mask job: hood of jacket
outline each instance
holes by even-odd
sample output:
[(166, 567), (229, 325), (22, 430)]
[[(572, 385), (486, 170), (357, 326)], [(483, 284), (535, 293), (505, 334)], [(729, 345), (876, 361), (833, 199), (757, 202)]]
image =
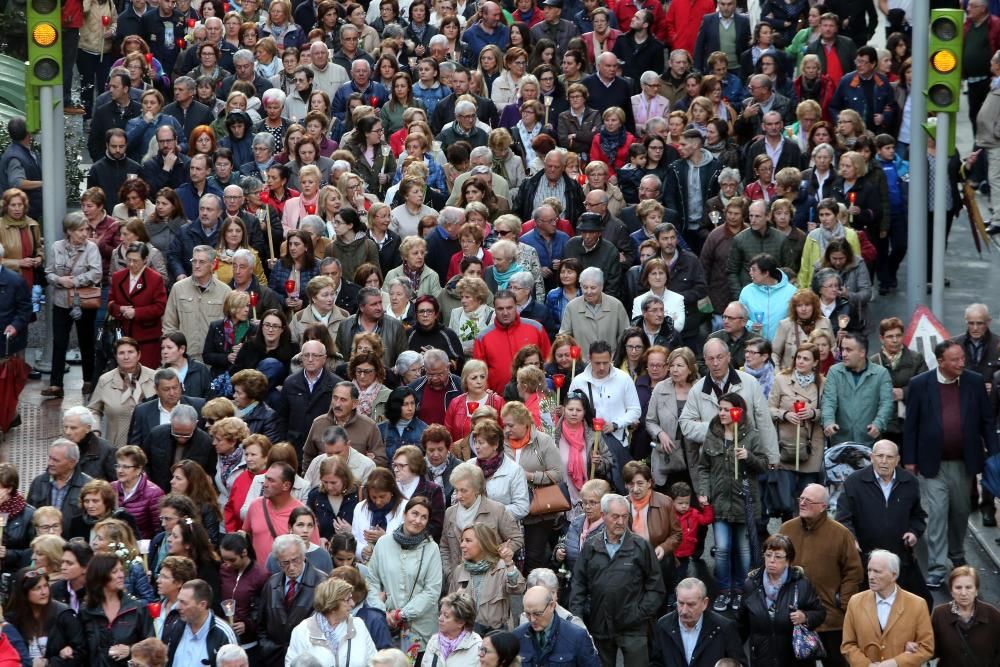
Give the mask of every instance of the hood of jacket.
[(787, 288), (790, 284), (786, 274), (782, 271), (779, 271), (781, 275), (777, 283), (773, 285), (765, 285), (754, 283), (749, 283), (748, 286), (753, 288), (753, 290), (763, 295), (769, 295)]

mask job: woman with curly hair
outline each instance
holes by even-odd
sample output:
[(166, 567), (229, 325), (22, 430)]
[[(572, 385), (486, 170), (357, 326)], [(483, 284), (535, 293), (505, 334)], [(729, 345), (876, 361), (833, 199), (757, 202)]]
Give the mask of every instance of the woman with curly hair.
[(65, 533), (66, 539), (81, 538), (90, 543), (94, 534), (94, 529), (98, 523), (106, 519), (111, 518), (122, 520), (128, 523), (134, 534), (138, 534), (138, 530), (131, 516), (117, 505), (117, 494), (111, 484), (105, 480), (99, 479), (93, 479), (80, 488), (79, 503), (84, 513), (72, 518)]
[(153, 601), (156, 597), (147, 575), (133, 530), (123, 521), (116, 519), (104, 519), (96, 525), (91, 543), (95, 555), (105, 553), (114, 555), (121, 561), (125, 571), (125, 587), (129, 594), (139, 600)]
[(117, 194), (117, 199), (120, 203), (116, 204), (112, 210), (111, 215), (116, 221), (124, 222), (133, 217), (137, 217), (144, 221), (153, 216), (156, 206), (148, 200), (150, 194), (148, 185), (142, 178), (133, 177), (125, 180), (120, 187)]

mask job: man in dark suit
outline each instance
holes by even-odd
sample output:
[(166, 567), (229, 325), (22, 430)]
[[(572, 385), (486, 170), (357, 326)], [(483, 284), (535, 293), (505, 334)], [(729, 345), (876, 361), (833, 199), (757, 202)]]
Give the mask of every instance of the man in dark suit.
[(743, 100), (742, 109), (734, 124), (734, 130), (742, 138), (752, 141), (763, 136), (762, 125), (763, 114), (770, 111), (777, 111), (786, 125), (792, 123), (794, 119), (794, 109), (790, 100), (773, 90), (773, 83), (767, 75), (755, 74), (749, 78), (749, 87), (750, 97)]
[(189, 140), (193, 130), (197, 127), (203, 125), (210, 125), (215, 121), (211, 110), (205, 105), (194, 99), (196, 91), (196, 81), (189, 76), (183, 76), (176, 79), (174, 83), (174, 101), (163, 108), (163, 113), (175, 118), (182, 125), (185, 141)]
[(919, 476), (922, 498), (928, 513), (928, 587), (939, 588), (953, 566), (965, 564), (964, 543), (971, 506), (970, 493), (976, 475), (983, 471), (986, 455), (1000, 452), (993, 415), (982, 375), (965, 369), (965, 352), (958, 342), (949, 339), (935, 346), (937, 369), (920, 374), (911, 381), (907, 404), (902, 462), (908, 471)]
[(635, 135), (635, 122), (631, 103), (632, 87), (626, 80), (616, 74), (618, 66), (618, 58), (615, 54), (606, 51), (597, 58), (597, 72), (584, 78), (582, 84), (588, 89), (588, 106), (595, 109), (606, 109), (612, 106), (621, 107), (625, 113), (625, 129)]
[(146, 470), (149, 479), (162, 489), (170, 489), (171, 468), (175, 461), (181, 459), (190, 459), (199, 463), (209, 476), (214, 478), (218, 459), (212, 443), (212, 438), (203, 430), (197, 428), (198, 416), (197, 410), (191, 405), (181, 403), (174, 408), (170, 416), (170, 423), (156, 426), (150, 431), (141, 446), (148, 459)]
[(129, 427), (128, 444), (142, 447), (145, 440), (153, 429), (158, 426), (169, 423), (171, 413), (178, 404), (192, 405), (199, 414), (205, 403), (204, 399), (187, 397), (183, 395), (181, 381), (174, 368), (161, 368), (154, 373), (154, 386), (157, 396), (155, 400), (151, 399), (139, 405), (134, 409)]
[(750, 43), (751, 34), (749, 17), (745, 14), (737, 13), (737, 0), (717, 0), (717, 6), (718, 12), (704, 15), (699, 29), (693, 56), (695, 70), (709, 73), (708, 58), (713, 52), (722, 50), (720, 35), (723, 29), (734, 31), (734, 49), (732, 53), (727, 52), (728, 59), (731, 71), (739, 68), (738, 64), (743, 46)]
[(301, 539), (291, 535), (280, 535), (274, 539), (272, 551), (282, 570), (271, 576), (260, 595), (258, 635), (260, 649), (259, 664), (280, 665), (284, 662), (292, 630), (302, 621), (312, 616), (314, 596), (318, 585), (327, 578), (326, 574), (311, 565), (305, 557), (305, 546)]
[[(697, 578), (685, 578), (676, 587), (677, 610), (660, 618), (656, 623), (652, 640), (652, 649), (649, 663), (650, 667), (684, 666), (689, 667), (713, 667), (722, 658), (730, 658), (745, 666), (749, 663), (743, 650), (739, 632), (735, 623), (718, 613), (707, 609), (709, 601), (705, 584)], [(685, 633), (698, 632), (694, 646), (690, 647), (682, 635), (681, 623)]]
[[(457, 65), (451, 80), (451, 95), (442, 99), (436, 106), (430, 120), (431, 129), (436, 134), (440, 132), (446, 124), (455, 120), (454, 107), (460, 96), (470, 94), (471, 73), (465, 66)], [(473, 94), (477, 111), (477, 119), (493, 127), (497, 127), (499, 122), (499, 113), (495, 104), (490, 98)]]
[(747, 148), (743, 173), (746, 185), (757, 179), (753, 169), (754, 160), (758, 155), (778, 152), (777, 164), (772, 165), (772, 174), (776, 174), (785, 167), (793, 167), (798, 168), (801, 162), (801, 149), (796, 141), (785, 136), (783, 131), (785, 124), (780, 112), (773, 109), (763, 114), (761, 125), (763, 137), (753, 143)]
[(302, 343), (301, 354), (302, 370), (290, 376), (284, 381), (275, 409), (282, 421), (288, 428), (288, 438), (295, 446), (301, 460), (306, 435), (314, 420), (318, 417), (328, 413), (332, 402), (333, 388), (343, 379), (327, 369), (328, 352), (320, 341), (313, 340)]
[(543, 586), (534, 586), (524, 593), (524, 609), (529, 621), (514, 629), (513, 633), (520, 641), (520, 655), (525, 664), (540, 665), (548, 665), (557, 664), (569, 667), (600, 667), (602, 663), (587, 630), (561, 618), (556, 612), (557, 602), (555, 594)]

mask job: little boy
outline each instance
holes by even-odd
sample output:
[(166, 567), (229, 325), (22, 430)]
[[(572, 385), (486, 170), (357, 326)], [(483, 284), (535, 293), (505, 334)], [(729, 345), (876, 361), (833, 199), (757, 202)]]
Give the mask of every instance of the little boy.
[(679, 566), (675, 569), (677, 580), (675, 584), (686, 575), (688, 563), (698, 545), (700, 527), (711, 525), (714, 519), (714, 513), (711, 505), (706, 504), (699, 508), (692, 507), (691, 502), (693, 492), (691, 486), (684, 482), (677, 482), (670, 487), (668, 495), (672, 498), (675, 512), (678, 516), (682, 531), (681, 541), (674, 553), (679, 562)]
[(643, 175), (642, 169), (647, 165), (646, 147), (637, 142), (630, 145), (628, 153), (629, 163), (617, 170), (618, 185), (627, 204), (633, 205), (638, 203), (638, 187)]

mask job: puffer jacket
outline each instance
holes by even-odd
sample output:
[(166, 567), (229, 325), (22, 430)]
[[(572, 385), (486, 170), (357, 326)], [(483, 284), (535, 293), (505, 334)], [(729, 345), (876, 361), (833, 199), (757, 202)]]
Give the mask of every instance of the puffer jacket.
[(153, 624), (144, 602), (139, 601), (127, 594), (122, 594), (121, 607), (117, 616), (110, 623), (101, 606), (89, 606), (81, 607), (79, 615), (83, 626), (84, 638), (91, 667), (125, 667), (129, 662), (128, 658), (121, 660), (112, 659), (109, 655), (109, 650), (113, 645), (123, 644), (130, 646), (148, 637), (153, 637)]
[[(117, 29), (118, 13), (114, 2), (101, 3), (96, 0), (83, 0), (83, 21), (79, 33), (79, 49), (93, 55), (106, 54), (110, 53), (113, 39), (103, 37), (106, 31), (114, 35)], [(105, 17), (110, 21), (107, 27), (102, 24)]]
[[(764, 593), (764, 579), (766, 575), (762, 567), (752, 571), (744, 584), (743, 599), (738, 615), (741, 637), (744, 642), (749, 638), (750, 658), (754, 667), (787, 667), (811, 665), (815, 660), (803, 661), (796, 660), (792, 649), (792, 638), (793, 626), (790, 620), (790, 611), (795, 610), (803, 611), (806, 616), (806, 627), (813, 630), (822, 624), (827, 612), (801, 567), (789, 566), (786, 580), (779, 590), (772, 608)], [(773, 616), (769, 612), (769, 608), (773, 609)]]
[(139, 532), (138, 539), (150, 539), (160, 530), (159, 507), (159, 500), (164, 495), (164, 491), (150, 480), (144, 472), (138, 480), (136, 488), (130, 496), (126, 497), (122, 483), (117, 480), (111, 484), (118, 496), (118, 505), (131, 515), (134, 519)]
[(697, 495), (706, 496), (713, 507), (716, 519), (733, 523), (746, 523), (747, 518), (743, 493), (743, 480), (750, 478), (750, 488), (754, 518), (760, 518), (759, 485), (753, 482), (759, 474), (765, 473), (768, 468), (768, 458), (758, 432), (743, 425), (739, 431), (739, 447), (748, 449), (748, 458), (739, 461), (737, 479), (736, 474), (737, 469), (733, 446), (725, 440), (723, 426), (716, 416), (711, 422), (702, 447), (694, 481)]
[(6, 555), (3, 562), (3, 570), (9, 572), (15, 572), (20, 568), (30, 564), (32, 557), (32, 551), (30, 545), (35, 536), (35, 530), (32, 519), (36, 508), (29, 504), (21, 512), (8, 518), (7, 522), (3, 529), (3, 544), (6, 548)]

